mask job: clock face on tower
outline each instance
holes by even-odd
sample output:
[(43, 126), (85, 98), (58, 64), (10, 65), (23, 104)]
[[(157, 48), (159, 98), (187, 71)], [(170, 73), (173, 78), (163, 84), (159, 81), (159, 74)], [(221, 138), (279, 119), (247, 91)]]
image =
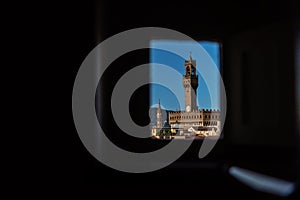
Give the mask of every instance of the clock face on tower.
[(190, 105), (186, 106), (186, 111), (189, 112), (191, 111), (191, 107), (189, 106)]

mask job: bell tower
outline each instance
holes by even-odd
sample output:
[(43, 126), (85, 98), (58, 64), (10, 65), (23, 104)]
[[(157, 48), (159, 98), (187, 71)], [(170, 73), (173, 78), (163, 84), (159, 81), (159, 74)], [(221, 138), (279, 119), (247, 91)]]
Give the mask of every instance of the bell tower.
[(190, 54), (189, 60), (186, 60), (184, 65), (185, 69), (185, 73), (183, 76), (183, 83), (185, 94), (185, 108), (186, 112), (189, 112), (193, 110), (197, 110), (198, 109), (197, 102), (197, 93), (196, 93), (198, 86), (198, 76), (196, 73), (196, 61), (192, 59), (192, 57)]

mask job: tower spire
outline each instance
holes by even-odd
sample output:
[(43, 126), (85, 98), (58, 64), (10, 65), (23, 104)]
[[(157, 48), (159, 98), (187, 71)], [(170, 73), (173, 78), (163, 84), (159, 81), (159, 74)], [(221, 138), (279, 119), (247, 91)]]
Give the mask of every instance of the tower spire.
[(190, 54), (189, 58), (192, 63), (192, 52), (190, 50)]
[(159, 98), (158, 104), (158, 108), (161, 109), (160, 100)]
[(162, 126), (162, 115), (160, 103), (160, 99), (159, 98), (157, 113), (157, 128), (161, 128)]

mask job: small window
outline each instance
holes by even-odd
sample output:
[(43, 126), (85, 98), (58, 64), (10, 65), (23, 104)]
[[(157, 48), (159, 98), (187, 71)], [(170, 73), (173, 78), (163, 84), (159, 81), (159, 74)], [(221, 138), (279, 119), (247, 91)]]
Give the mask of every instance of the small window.
[[(178, 86), (179, 96), (174, 95), (169, 89), (155, 84), (150, 84), (150, 104), (152, 105), (157, 104), (159, 98), (162, 105), (169, 111), (177, 111), (179, 116), (176, 116), (175, 119), (183, 119), (177, 123), (180, 127), (189, 128), (188, 126), (193, 126), (215, 124), (217, 123), (209, 123), (207, 120), (203, 123), (195, 119), (218, 119), (217, 115), (213, 115), (210, 111), (215, 109), (220, 110), (220, 85), (216, 80), (214, 87), (216, 91), (213, 91), (215, 99), (210, 99), (211, 95), (208, 91), (206, 83), (201, 75), (200, 69), (212, 67), (217, 67), (220, 71), (220, 51), (221, 47), (220, 43), (211, 41), (201, 41), (197, 43), (191, 41), (161, 40), (152, 40), (150, 43), (150, 63), (158, 63), (170, 67), (179, 72), (179, 76), (176, 79), (168, 73), (162, 74), (159, 67), (152, 67), (150, 73), (150, 81), (155, 82), (155, 77), (162, 77), (166, 80), (170, 80), (174, 86)], [(194, 89), (196, 86), (196, 106), (200, 109), (198, 110), (192, 109), (190, 113), (185, 112), (186, 104), (184, 95), (190, 95), (190, 84), (192, 84)], [(206, 51), (206, 55), (210, 55), (209, 62), (208, 62), (205, 57), (200, 57), (205, 54), (199, 53), (199, 44), (203, 47), (201, 49)], [(166, 48), (180, 54), (180, 55), (161, 49), (166, 49)], [(213, 72), (216, 74), (211, 74), (212, 77), (217, 77), (218, 73)], [(191, 102), (195, 102), (193, 98)], [(184, 117), (180, 115), (184, 113)], [(203, 112), (206, 115), (202, 116)], [(207, 65), (211, 62), (210, 66)], [(188, 75), (190, 77), (184, 77)], [(177, 97), (181, 97), (178, 100)]]

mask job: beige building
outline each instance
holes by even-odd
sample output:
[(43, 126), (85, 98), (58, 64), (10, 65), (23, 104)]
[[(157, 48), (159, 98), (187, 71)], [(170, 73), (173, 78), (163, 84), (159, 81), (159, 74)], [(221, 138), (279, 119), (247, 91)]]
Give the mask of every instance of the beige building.
[(183, 111), (173, 111), (169, 112), (169, 124), (173, 127), (183, 128), (192, 127), (215, 127), (219, 130), (220, 120), (220, 112), (219, 110), (215, 110), (199, 109), (200, 110), (189, 111), (191, 112)]

